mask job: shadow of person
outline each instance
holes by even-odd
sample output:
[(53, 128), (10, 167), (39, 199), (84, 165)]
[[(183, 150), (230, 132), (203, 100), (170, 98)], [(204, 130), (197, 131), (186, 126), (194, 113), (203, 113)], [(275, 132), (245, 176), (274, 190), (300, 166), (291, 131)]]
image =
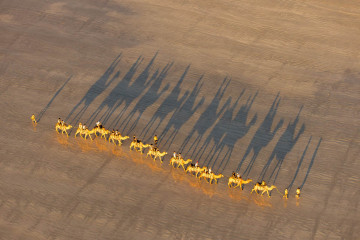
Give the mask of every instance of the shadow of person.
[(219, 104), (230, 82), (227, 78), (225, 78), (211, 102), (205, 110), (201, 115), (190, 132), (190, 133), (186, 138), (180, 148), (180, 152), (184, 152), (183, 151), (195, 133), (198, 133), (196, 138), (187, 152), (188, 154), (194, 146), (193, 154), (197, 148), (202, 139), (203, 136), (208, 129), (216, 122), (219, 117), (223, 112), (227, 106), (224, 104), (219, 112), (218, 110)]
[(37, 123), (39, 123), (42, 117), (45, 113), (46, 111), (50, 106), (54, 100), (63, 89), (70, 80), (71, 80), (72, 76), (73, 75), (71, 75), (58, 90), (54, 95), (50, 101), (48, 103), (41, 111), (38, 116)]
[[(65, 122), (68, 122), (70, 118), (83, 103), (83, 106), (77, 114), (75, 115), (70, 123), (75, 120), (81, 118), (91, 103), (100, 95), (105, 91), (116, 78), (114, 77), (109, 81), (108, 81), (110, 78), (121, 59), (121, 54), (119, 54), (111, 64), (102, 76), (92, 85), (84, 96), (75, 106), (68, 115), (65, 120)], [(72, 125), (76, 125), (77, 121), (76, 122)]]
[(151, 135), (152, 137), (168, 114), (180, 107), (181, 105), (189, 94), (189, 91), (186, 91), (182, 97), (180, 99), (179, 96), (181, 91), (181, 87), (180, 87), (190, 67), (190, 65), (189, 64), (182, 75), (176, 85), (159, 107), (154, 114), (142, 131), (140, 135), (141, 136), (145, 137), (156, 121), (159, 120), (158, 124), (154, 129)]
[(174, 63), (170, 63), (165, 66), (159, 74), (159, 70), (158, 70), (153, 74), (152, 79), (153, 83), (152, 84), (147, 91), (137, 103), (128, 116), (124, 119), (124, 123), (126, 122), (125, 126), (123, 127), (123, 131), (125, 130), (127, 126), (131, 121), (133, 117), (136, 113), (138, 113), (138, 117), (137, 118), (133, 123), (128, 131), (127, 135), (135, 128), (142, 115), (145, 111), (145, 110), (159, 99), (163, 93), (169, 89), (169, 84), (166, 84), (161, 90), (160, 88), (163, 81), (166, 77), (169, 71), (173, 64)]
[[(281, 136), (269, 158), (262, 171), (260, 175), (260, 180), (263, 180), (268, 169), (273, 159), (276, 158), (277, 162), (275, 167), (267, 181), (268, 182), (272, 179), (273, 175), (274, 175), (274, 179), (273, 184), (275, 184), (276, 179), (281, 168), (283, 162), (286, 156), (292, 149), (298, 140), (299, 138), (305, 130), (305, 126), (303, 123), (297, 135), (295, 137), (295, 130), (298, 123), (302, 107), (301, 107), (297, 116), (296, 119), (288, 124), (286, 129), (282, 135)], [(276, 172), (275, 176), (274, 174)]]
[(302, 189), (309, 175), (311, 169), (314, 162), (319, 148), (322, 141), (322, 138), (320, 138), (316, 148), (314, 152), (311, 160), (307, 171), (303, 181), (300, 187), (298, 188)]
[(202, 81), (203, 76), (201, 76), (189, 96), (185, 101), (184, 104), (179, 108), (181, 109), (176, 110), (170, 119), (168, 123), (161, 134), (160, 135), (160, 139), (162, 139), (158, 142), (161, 143), (161, 140), (164, 139), (170, 129), (173, 128), (173, 130), (170, 135), (164, 146), (168, 143), (169, 143), (169, 147), (170, 147), (177, 134), (180, 129), (193, 115), (197, 110), (204, 102), (204, 97), (202, 97), (200, 101), (195, 105), (198, 95), (201, 89), (203, 84)]
[(306, 153), (311, 141), (312, 137), (311, 135), (307, 144), (299, 161), (296, 171), (292, 180), (288, 187), (287, 186), (286, 190), (287, 188), (289, 193), (291, 189), (293, 185), (293, 183), (294, 183), (299, 171), (303, 161)]
[(244, 155), (237, 168), (236, 172), (239, 172), (243, 163), (252, 150), (253, 151), (253, 155), (247, 167), (242, 175), (246, 177), (248, 176), (257, 157), (261, 150), (268, 145), (271, 140), (272, 140), (276, 133), (281, 127), (283, 123), (283, 119), (280, 120), (277, 125), (273, 131), (271, 131), (271, 127), (279, 105), (280, 101), (279, 93), (278, 93), (271, 107), (264, 120), (259, 127), (247, 148), (247, 149)]

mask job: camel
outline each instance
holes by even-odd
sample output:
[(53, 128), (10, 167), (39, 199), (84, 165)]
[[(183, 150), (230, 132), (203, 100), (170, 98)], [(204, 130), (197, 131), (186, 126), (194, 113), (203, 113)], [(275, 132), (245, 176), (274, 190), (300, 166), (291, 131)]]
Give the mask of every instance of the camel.
[(253, 191), (258, 192), (258, 191), (262, 191), (261, 195), (262, 195), (266, 192), (268, 195), (269, 198), (270, 196), (269, 191), (273, 190), (273, 189), (277, 187), (273, 185), (269, 187), (265, 185), (261, 185), (261, 182), (260, 184), (259, 182), (255, 184), (251, 192), (252, 193)]
[(202, 172), (199, 178), (200, 180), (202, 177), (210, 179), (210, 185), (212, 182), (213, 179), (217, 185), (217, 179), (224, 177), (225, 176), (221, 174), (215, 175), (214, 173)]
[(129, 136), (124, 136), (124, 137), (119, 134), (120, 135), (116, 135), (113, 133), (111, 133), (109, 137), (109, 142), (112, 141), (116, 146), (116, 141), (118, 141), (118, 144), (121, 145), (122, 145), (122, 141), (123, 141), (129, 138)]
[(96, 132), (97, 133), (101, 134), (101, 139), (103, 136), (106, 140), (106, 135), (110, 133), (110, 131), (105, 129), (106, 128), (102, 127), (101, 128), (98, 126), (94, 127), (94, 128)]
[(149, 149), (148, 154), (147, 152), (147, 156), (151, 155), (149, 156), (152, 157), (154, 161), (155, 161), (158, 156), (159, 158), (162, 163), (162, 159), (160, 159), (168, 153), (166, 152), (162, 152), (162, 154), (159, 150)]
[(228, 185), (230, 189), (234, 183), (234, 186), (235, 184), (234, 188), (239, 187), (240, 187), (241, 190), (242, 188), (242, 184), (247, 184), (253, 181), (252, 180), (252, 179), (243, 180), (241, 177), (237, 178), (237, 177), (232, 176), (229, 178)]
[(83, 133), (84, 134), (82, 127), (78, 127), (77, 131), (76, 132), (74, 137), (76, 138), (77, 134), (80, 134), (81, 138)]
[(191, 159), (187, 159), (185, 162), (184, 159), (181, 159), (180, 163), (179, 163), (178, 167), (181, 165), (183, 168), (185, 172), (185, 165), (186, 165), (192, 162), (192, 160)]
[(169, 166), (170, 165), (172, 165), (175, 169), (175, 163), (179, 165), (180, 160), (178, 158), (172, 157), (170, 160)]
[(183, 168), (185, 172), (185, 165), (193, 161), (191, 159), (187, 159), (185, 162), (185, 160), (181, 158), (182, 159), (172, 157), (170, 160), (169, 166), (171, 164), (174, 168), (175, 166), (175, 162), (178, 166), (177, 165), (178, 169), (181, 165)]
[(67, 125), (65, 124), (63, 125), (59, 123), (57, 123), (55, 127), (56, 132), (59, 133), (58, 129), (62, 131), (62, 133), (66, 133), (67, 137), (68, 135), (67, 130), (71, 129), (72, 127), (72, 125)]
[(158, 156), (161, 162), (162, 162), (162, 159), (160, 159), (168, 153), (166, 152), (162, 152), (162, 153), (159, 151), (155, 151), (154, 158), (153, 158), (155, 162), (155, 160)]
[(154, 149), (150, 148), (148, 152), (146, 158), (147, 156), (148, 158), (149, 154), (152, 159), (153, 157), (154, 156), (156, 151)]
[[(86, 139), (88, 135), (92, 141), (93, 140), (91, 136), (91, 134), (96, 134), (96, 130), (95, 128), (91, 130), (87, 129), (88, 128), (84, 129), (82, 127), (78, 127), (77, 131), (76, 132), (74, 137), (76, 138), (77, 134), (81, 134), (79, 135), (84, 138)], [(83, 136), (84, 134), (84, 137)]]
[(186, 170), (186, 172), (190, 172), (193, 173), (194, 171), (196, 178), (198, 174), (204, 172), (208, 170), (209, 169), (205, 166), (201, 168), (199, 167), (195, 167), (195, 165), (189, 165)]
[(139, 140), (137, 141), (132, 141), (132, 143), (130, 145), (130, 150), (132, 150), (132, 148), (133, 148), (138, 151), (142, 153), (141, 154), (143, 153), (143, 149), (150, 147), (150, 144), (144, 144)]
[[(216, 175), (212, 173), (211, 178), (211, 180), (214, 180), (217, 185), (217, 180), (225, 176), (221, 174)], [(211, 184), (211, 181), (210, 182)]]
[(85, 134), (85, 138), (84, 136), (85, 140), (87, 137), (88, 135), (92, 141), (93, 140), (91, 136), (91, 134), (96, 134), (96, 129), (88, 130), (90, 129), (85, 129), (84, 131), (83, 129), (83, 134)]

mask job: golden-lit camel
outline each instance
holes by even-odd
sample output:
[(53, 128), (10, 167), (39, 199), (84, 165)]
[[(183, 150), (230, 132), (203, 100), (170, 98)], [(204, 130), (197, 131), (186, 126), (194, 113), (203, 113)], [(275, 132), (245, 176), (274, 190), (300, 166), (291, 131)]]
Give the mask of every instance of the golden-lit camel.
[(175, 164), (179, 165), (176, 167), (180, 168), (178, 167), (182, 166), (185, 172), (185, 165), (193, 161), (191, 159), (187, 159), (186, 162), (182, 157), (181, 159), (172, 157), (170, 160), (169, 166), (171, 164), (175, 169)]
[(258, 193), (258, 191), (262, 191), (261, 195), (262, 195), (266, 192), (268, 195), (269, 198), (270, 196), (269, 191), (273, 190), (273, 189), (277, 187), (273, 185), (269, 187), (265, 185), (261, 185), (261, 183), (256, 183), (253, 188), (251, 192), (252, 193), (254, 191)]
[(150, 147), (150, 144), (144, 144), (140, 141), (139, 140), (135, 141), (132, 141), (130, 145), (130, 150), (132, 150), (132, 148), (133, 148), (138, 151), (142, 153), (141, 154), (143, 153), (143, 149)]
[(153, 158), (154, 162), (158, 156), (159, 158), (162, 163), (162, 159), (160, 159), (168, 153), (166, 152), (162, 152), (162, 154), (159, 150), (149, 149), (148, 153), (147, 154), (148, 157), (150, 155), (151, 158)]
[(92, 141), (93, 140), (91, 136), (91, 134), (96, 134), (96, 129), (88, 130), (90, 129), (87, 129), (83, 130), (83, 132), (84, 136), (85, 135), (84, 137), (86, 140), (88, 135)]
[(211, 180), (214, 180), (217, 185), (217, 180), (225, 176), (221, 174), (216, 175), (212, 173), (211, 178)]
[(80, 134), (81, 138), (83, 133), (84, 135), (84, 129), (82, 127), (78, 127), (77, 131), (76, 132), (74, 137), (76, 138), (77, 134)]
[(110, 133), (111, 132), (103, 127), (96, 126), (95, 128), (94, 126), (94, 130), (97, 131), (95, 132), (101, 134), (101, 138), (103, 138), (103, 136), (106, 140), (106, 135)]
[(120, 135), (116, 135), (113, 133), (111, 133), (109, 137), (109, 142), (112, 141), (115, 145), (117, 140), (118, 142), (119, 143), (117, 144), (122, 145), (122, 141), (123, 141), (129, 138), (129, 136), (124, 136), (124, 137), (119, 134)]
[(155, 154), (156, 150), (155, 150), (151, 148), (150, 148), (148, 152), (146, 157), (150, 156), (152, 159)]
[(170, 159), (169, 165), (172, 165), (175, 169), (175, 164), (179, 165), (180, 161), (180, 159), (176, 157), (177, 158), (173, 157)]
[(183, 166), (182, 167), (185, 172), (185, 165), (186, 165), (192, 162), (192, 160), (191, 159), (187, 159), (186, 161), (183, 159), (181, 159), (179, 164), (178, 167), (179, 169), (179, 166)]
[(186, 172), (195, 173), (196, 178), (198, 174), (204, 172), (208, 170), (209, 169), (205, 166), (201, 168), (199, 166), (195, 167), (195, 165), (189, 165), (186, 170)]
[(154, 158), (153, 158), (155, 162), (156, 157), (157, 158), (158, 157), (162, 163), (162, 157), (166, 155), (168, 153), (166, 152), (155, 151)]
[(67, 125), (65, 124), (63, 125), (59, 123), (57, 123), (55, 128), (57, 133), (59, 133), (58, 129), (59, 130), (63, 131), (62, 132), (62, 133), (66, 133), (67, 137), (68, 135), (67, 130), (68, 130), (72, 128), (72, 125)]
[(202, 177), (206, 178), (210, 180), (210, 185), (212, 182), (213, 179), (217, 185), (217, 179), (219, 179), (225, 176), (221, 174), (216, 175), (213, 173), (204, 172), (200, 174), (199, 179), (203, 178)]
[(242, 184), (247, 184), (253, 181), (252, 180), (252, 179), (243, 180), (240, 176), (239, 178), (237, 177), (232, 176), (229, 178), (228, 185), (230, 189), (233, 185), (235, 187), (233, 188), (240, 187), (238, 188), (242, 189)]

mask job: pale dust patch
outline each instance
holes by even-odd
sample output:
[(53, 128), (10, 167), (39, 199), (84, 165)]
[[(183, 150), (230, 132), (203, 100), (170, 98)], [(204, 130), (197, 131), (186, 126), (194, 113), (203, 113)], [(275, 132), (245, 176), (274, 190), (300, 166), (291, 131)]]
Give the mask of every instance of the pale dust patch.
[(64, 7), (65, 3), (61, 3), (57, 2), (59, 3), (54, 3), (49, 6), (49, 8), (44, 12), (54, 14), (60, 13), (64, 13), (65, 11)]
[(13, 19), (13, 16), (8, 14), (3, 14), (1, 15), (0, 16), (0, 22), (11, 23)]

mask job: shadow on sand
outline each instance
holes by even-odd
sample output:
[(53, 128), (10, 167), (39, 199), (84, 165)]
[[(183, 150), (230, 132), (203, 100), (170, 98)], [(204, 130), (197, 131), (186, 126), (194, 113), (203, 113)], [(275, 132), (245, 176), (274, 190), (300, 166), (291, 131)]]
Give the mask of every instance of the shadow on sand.
[(208, 106), (205, 110), (201, 115), (190, 132), (190, 135), (187, 136), (180, 148), (180, 152), (183, 152), (185, 148), (196, 132), (197, 136), (191, 145), (186, 154), (188, 154), (193, 148), (193, 155), (206, 131), (214, 124), (224, 111), (228, 105), (224, 104), (218, 112), (219, 105), (230, 82), (226, 77), (222, 83), (214, 97)]
[(264, 180), (266, 173), (270, 166), (274, 158), (276, 158), (277, 162), (275, 167), (269, 177), (268, 177), (266, 182), (269, 182), (274, 175), (273, 183), (274, 185), (276, 180), (284, 160), (286, 156), (292, 149), (298, 140), (305, 130), (305, 124), (302, 125), (297, 135), (295, 137), (295, 130), (297, 125), (299, 121), (300, 114), (303, 107), (301, 107), (297, 116), (295, 120), (289, 123), (285, 131), (280, 138), (277, 143), (262, 171), (258, 180), (260, 181)]
[(153, 126), (156, 121), (158, 121), (158, 124), (153, 130), (149, 136), (153, 136), (156, 132), (159, 127), (167, 116), (169, 114), (173, 111), (176, 111), (182, 104), (185, 100), (189, 94), (189, 91), (186, 91), (180, 99), (180, 95), (181, 89), (181, 85), (185, 78), (187, 73), (188, 73), (190, 66), (191, 65), (187, 66), (187, 67), (174, 88), (172, 90), (167, 96), (166, 98), (159, 107), (154, 114), (142, 131), (140, 135), (141, 136), (143, 137), (148, 136), (149, 131)]
[(190, 119), (197, 110), (204, 102), (205, 98), (203, 96), (200, 101), (195, 105), (197, 98), (203, 84), (202, 81), (203, 76), (201, 76), (199, 80), (197, 82), (192, 91), (183, 104), (179, 109), (175, 110), (175, 111), (164, 129), (160, 135), (160, 139), (162, 140), (158, 141), (161, 143), (163, 139), (164, 139), (172, 127), (174, 129), (173, 130), (165, 143), (163, 146), (169, 145), (168, 150), (176, 136), (181, 127)]
[[(76, 125), (77, 122), (83, 115), (92, 102), (108, 88), (112, 82), (116, 79), (119, 74), (119, 72), (116, 73), (115, 77), (114, 77), (109, 81), (110, 78), (116, 67), (120, 61), (121, 59), (121, 54), (115, 58), (115, 59), (109, 67), (105, 72), (89, 89), (85, 95), (71, 111), (66, 118), (65, 122), (67, 122), (75, 113), (80, 106), (83, 105), (82, 107), (70, 122), (72, 125)], [(75, 123), (72, 122), (75, 121)]]
[[(217, 155), (213, 162), (212, 167), (214, 169), (218, 172), (223, 172), (227, 165), (229, 161), (234, 148), (237, 141), (246, 135), (252, 126), (256, 123), (257, 119), (257, 115), (256, 113), (247, 125), (248, 115), (256, 97), (258, 93), (253, 96), (249, 96), (247, 102), (241, 106), (239, 110), (236, 114), (234, 118), (231, 118), (229, 123), (227, 125), (225, 134), (221, 142), (216, 148), (212, 157), (211, 162), (213, 158), (217, 153)], [(217, 164), (220, 154), (226, 149), (225, 155), (219, 164)]]
[(50, 101), (48, 103), (40, 112), (38, 116), (37, 122), (40, 122), (41, 119), (44, 114), (50, 106), (54, 100), (63, 89), (67, 83), (71, 80), (72, 76), (72, 74), (58, 90), (54, 95)]
[(247, 178), (252, 168), (257, 157), (262, 149), (267, 146), (274, 137), (276, 133), (281, 127), (283, 123), (283, 118), (277, 124), (277, 125), (273, 131), (271, 131), (271, 127), (273, 123), (280, 101), (279, 93), (278, 93), (271, 107), (264, 120), (256, 132), (249, 145), (244, 155), (237, 168), (236, 173), (241, 169), (243, 163), (252, 150), (253, 151), (253, 155), (247, 167), (244, 171), (242, 175)]

